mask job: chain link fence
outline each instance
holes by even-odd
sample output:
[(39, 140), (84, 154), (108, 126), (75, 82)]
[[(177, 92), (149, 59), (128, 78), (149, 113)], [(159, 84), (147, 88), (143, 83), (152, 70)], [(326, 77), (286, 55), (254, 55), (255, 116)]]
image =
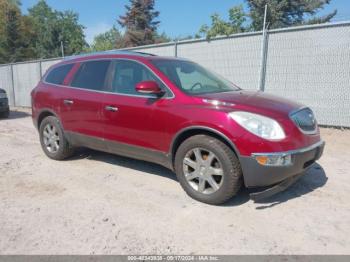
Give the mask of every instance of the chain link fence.
[[(313, 109), (320, 124), (324, 125), (350, 127), (350, 22), (316, 25), (270, 30), (266, 39), (267, 47), (263, 56), (261, 51), (263, 38), (261, 32), (257, 32), (237, 34), (227, 37), (218, 37), (209, 41), (204, 39), (196, 40), (189, 40), (127, 49), (164, 56), (177, 56), (192, 60), (219, 73), (244, 89), (253, 90), (258, 90), (260, 81), (262, 66), (264, 66), (263, 82), (265, 92), (277, 95), (297, 101), (309, 106)], [(5, 65), (0, 65), (0, 87), (6, 89), (9, 95), (11, 105), (22, 106), (30, 106), (30, 93), (40, 78), (51, 65), (60, 61), (62, 59), (53, 59)]]

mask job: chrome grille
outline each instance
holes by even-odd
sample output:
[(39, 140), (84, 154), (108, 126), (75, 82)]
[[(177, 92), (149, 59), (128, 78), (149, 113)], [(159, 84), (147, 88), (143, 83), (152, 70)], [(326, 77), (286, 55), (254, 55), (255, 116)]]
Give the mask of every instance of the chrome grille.
[(317, 123), (313, 113), (311, 109), (307, 108), (304, 108), (300, 110), (291, 114), (291, 118), (294, 122), (299, 128), (302, 132), (311, 134), (312, 133), (316, 132), (317, 127)]

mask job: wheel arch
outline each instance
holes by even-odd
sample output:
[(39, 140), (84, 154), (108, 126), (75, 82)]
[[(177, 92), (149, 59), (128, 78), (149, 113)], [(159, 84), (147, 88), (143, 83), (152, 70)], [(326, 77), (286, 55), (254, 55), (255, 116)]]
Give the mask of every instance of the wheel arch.
[(59, 120), (59, 118), (55, 112), (50, 109), (45, 109), (47, 108), (43, 109), (39, 112), (36, 123), (37, 130), (38, 129), (40, 128), (40, 125), (44, 118), (48, 117), (49, 116), (54, 116), (58, 118)]
[(172, 165), (174, 165), (174, 161), (177, 150), (183, 141), (192, 136), (202, 134), (214, 137), (226, 144), (234, 153), (237, 157), (239, 159), (240, 159), (240, 155), (238, 150), (234, 143), (224, 134), (221, 132), (215, 129), (209, 127), (203, 126), (194, 126), (186, 128), (185, 128), (181, 130), (177, 133), (172, 141), (170, 149), (170, 157)]

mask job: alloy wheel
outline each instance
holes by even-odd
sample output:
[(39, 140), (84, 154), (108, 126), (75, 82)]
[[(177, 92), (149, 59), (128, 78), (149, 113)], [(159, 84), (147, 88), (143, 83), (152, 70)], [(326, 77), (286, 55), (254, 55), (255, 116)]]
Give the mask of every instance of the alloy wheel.
[(47, 124), (43, 130), (43, 141), (46, 148), (50, 153), (55, 153), (59, 150), (60, 142), (59, 136), (56, 127), (49, 123), (50, 124)]
[(200, 148), (194, 148), (187, 152), (183, 160), (183, 170), (187, 181), (192, 188), (196, 191), (205, 194), (211, 194), (215, 192), (222, 186), (223, 182), (223, 169), (219, 159), (214, 153), (206, 149)]

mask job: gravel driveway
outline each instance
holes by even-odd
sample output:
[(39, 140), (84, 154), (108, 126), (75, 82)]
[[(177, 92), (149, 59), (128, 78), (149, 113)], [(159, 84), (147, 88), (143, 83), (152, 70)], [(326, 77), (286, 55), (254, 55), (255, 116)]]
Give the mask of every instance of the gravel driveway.
[(294, 185), (287, 191), (279, 194), (265, 202), (255, 203), (249, 199), (248, 190), (242, 190), (239, 195), (224, 206), (210, 206), (193, 200), (186, 195), (171, 172), (160, 166), (149, 163), (89, 150), (80, 150), (74, 158), (60, 162), (48, 159), (41, 150), (36, 130), (33, 126), (28, 110), (16, 109), (8, 120), (0, 120), (0, 254), (182, 254), (350, 254), (350, 130), (322, 129), (323, 138), (326, 142), (325, 152), (318, 165), (311, 169)]

